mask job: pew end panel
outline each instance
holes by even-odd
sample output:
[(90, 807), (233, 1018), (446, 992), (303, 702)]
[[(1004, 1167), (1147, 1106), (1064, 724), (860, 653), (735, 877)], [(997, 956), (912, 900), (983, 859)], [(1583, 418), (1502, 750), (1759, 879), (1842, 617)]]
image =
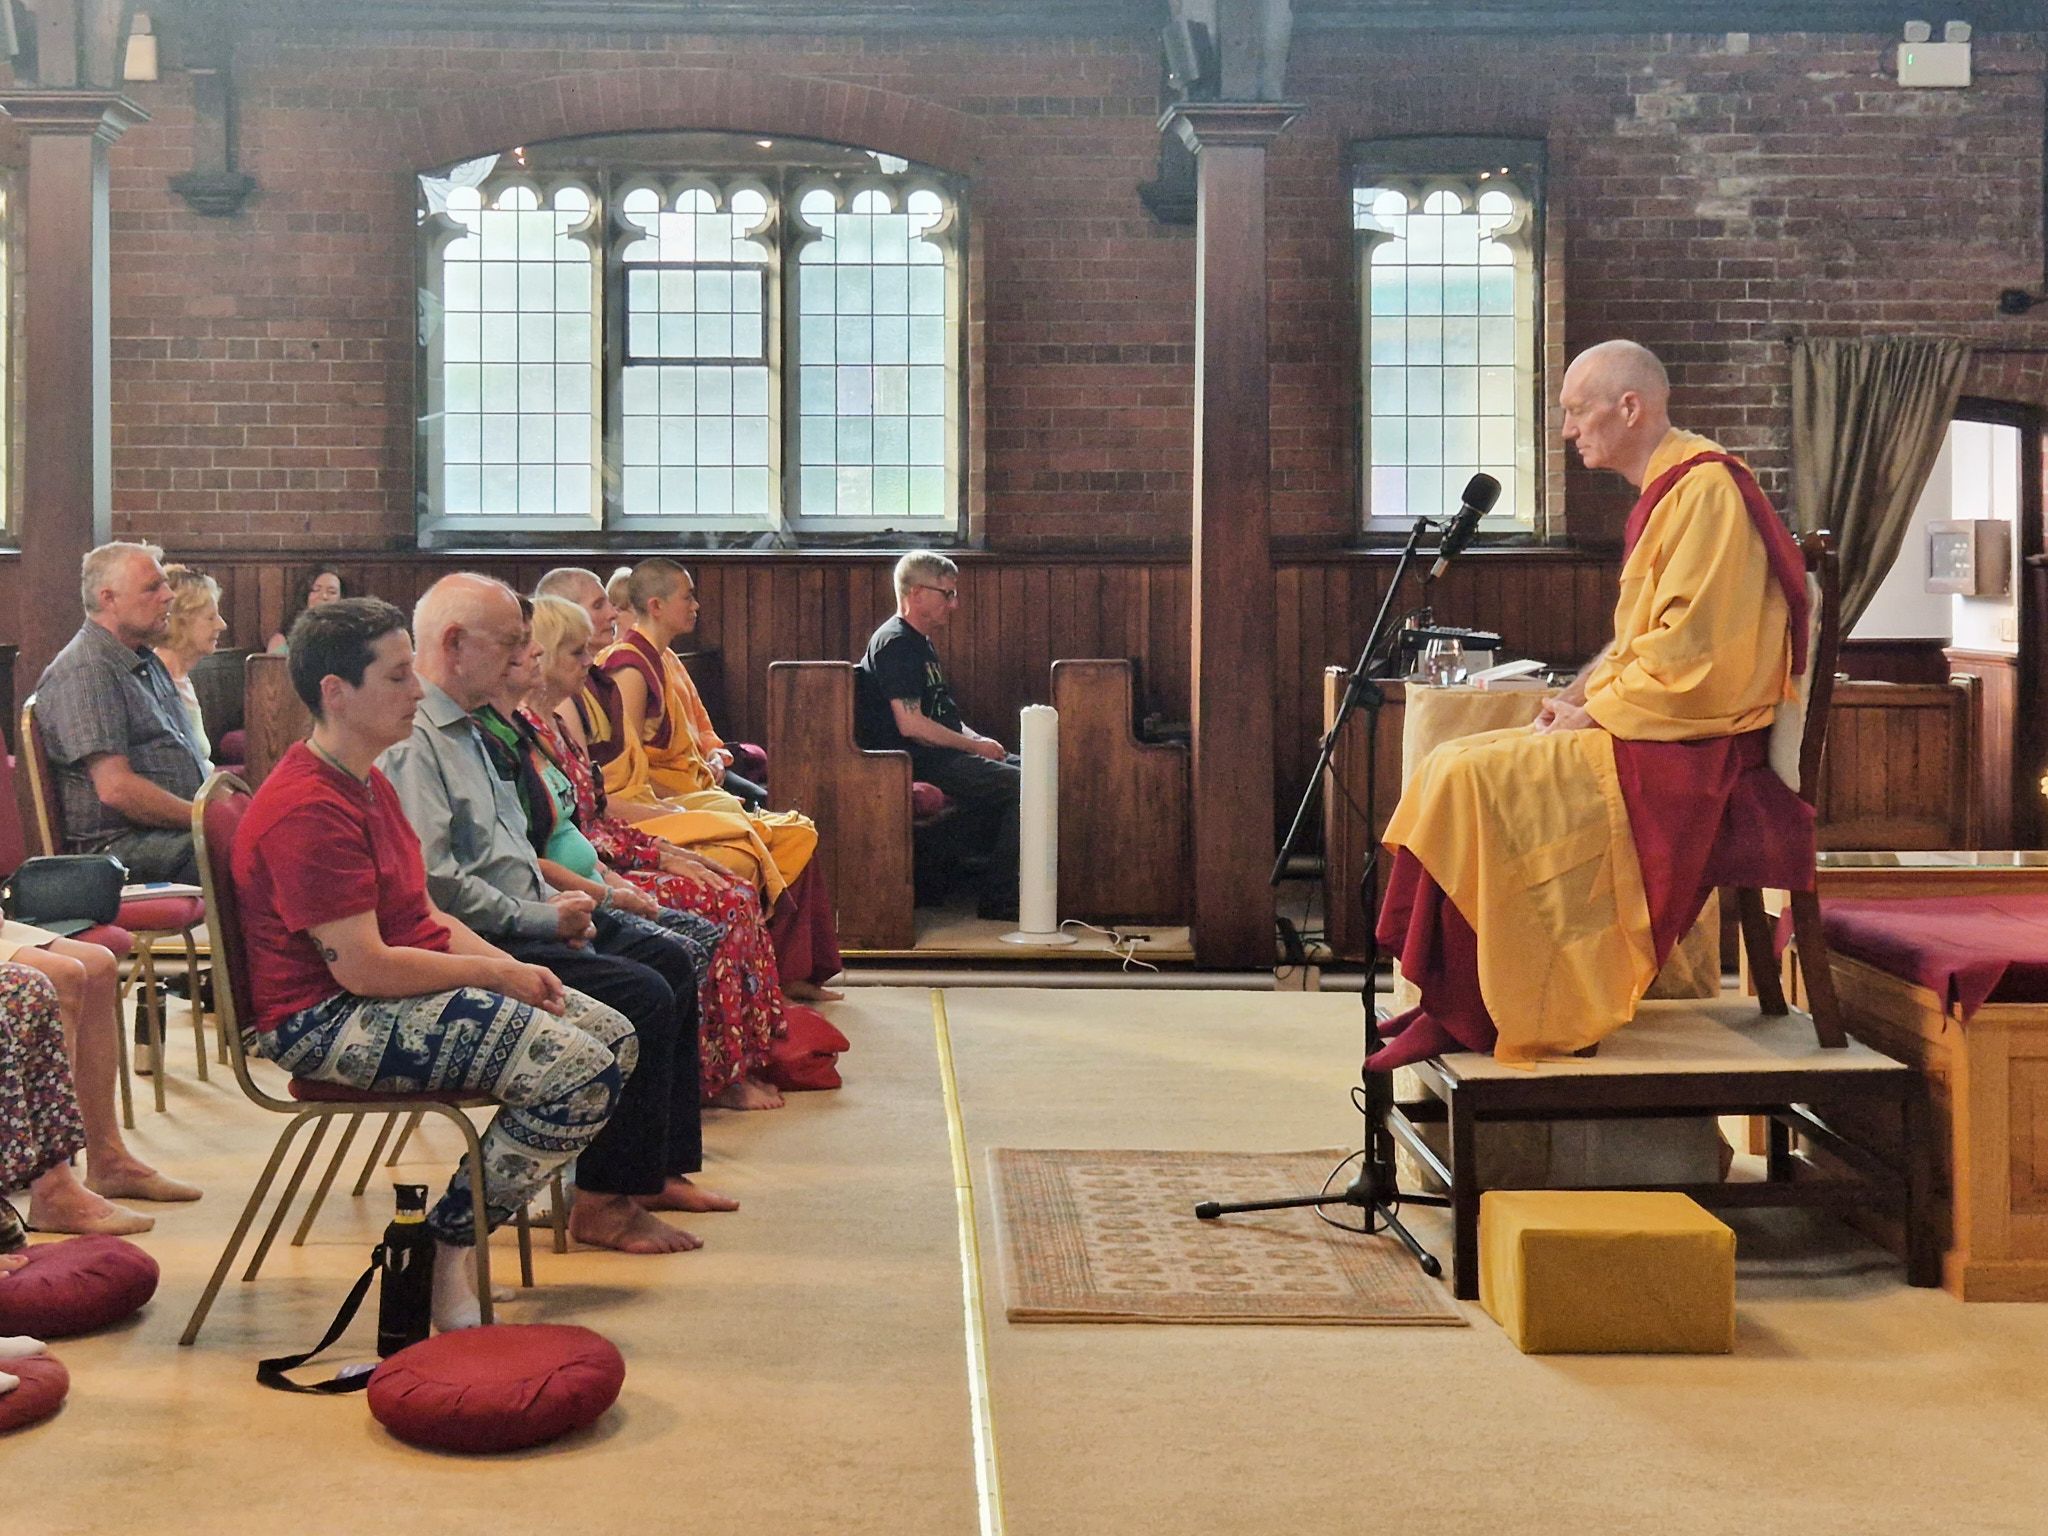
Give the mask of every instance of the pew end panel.
[(1824, 850), (1893, 850), (1968, 849), (1980, 846), (1980, 811), (1976, 791), (1975, 752), (1976, 694), (1973, 680), (1960, 676), (1943, 685), (1850, 681), (1835, 686), (1817, 797), (1819, 847)]
[(1099, 922), (1185, 923), (1191, 915), (1190, 784), (1189, 755), (1186, 745), (1147, 743), (1136, 734), (1136, 676), (1133, 662), (1119, 658), (1061, 660), (1052, 664), (1052, 703), (1059, 713), (1059, 915)]
[(307, 738), (312, 727), (312, 716), (294, 690), (289, 673), (288, 657), (282, 654), (254, 653), (248, 656), (245, 666), (243, 727), (245, 732), (245, 782), (253, 789), (259, 786), (293, 743)]
[(818, 854), (834, 905), (841, 945), (852, 950), (908, 950), (915, 943), (915, 890), (910, 757), (902, 751), (863, 751), (854, 738), (854, 668), (847, 662), (782, 660), (768, 667), (768, 751), (774, 767), (769, 796), (774, 809), (802, 811), (817, 823), (820, 838)]

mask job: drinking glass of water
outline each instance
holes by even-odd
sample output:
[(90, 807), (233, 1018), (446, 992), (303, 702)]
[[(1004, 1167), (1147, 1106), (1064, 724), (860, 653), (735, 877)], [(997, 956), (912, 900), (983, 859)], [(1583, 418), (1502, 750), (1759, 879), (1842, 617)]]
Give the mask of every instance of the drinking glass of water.
[(1435, 686), (1453, 686), (1466, 682), (1468, 674), (1461, 640), (1454, 638), (1434, 638), (1427, 643), (1422, 669), (1426, 683)]

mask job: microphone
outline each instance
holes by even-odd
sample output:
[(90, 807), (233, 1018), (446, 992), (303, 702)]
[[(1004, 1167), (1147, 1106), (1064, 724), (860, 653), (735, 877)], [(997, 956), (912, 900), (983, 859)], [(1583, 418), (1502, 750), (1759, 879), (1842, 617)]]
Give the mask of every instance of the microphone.
[(1494, 477), (1482, 472), (1472, 476), (1463, 490), (1460, 505), (1441, 538), (1435, 562), (1428, 574), (1429, 582), (1440, 578), (1453, 560), (1465, 550), (1482, 518), (1494, 505), (1500, 493), (1500, 484)]

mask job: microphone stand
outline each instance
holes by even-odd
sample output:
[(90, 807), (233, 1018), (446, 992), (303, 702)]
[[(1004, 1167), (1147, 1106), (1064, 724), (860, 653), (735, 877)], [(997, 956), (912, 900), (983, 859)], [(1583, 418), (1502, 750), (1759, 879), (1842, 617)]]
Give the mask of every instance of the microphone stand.
[[(1428, 517), (1415, 520), (1392, 578), (1348, 682), (1336, 715), (1321, 742), (1317, 760), (1271, 873), (1271, 885), (1281, 885), (1291, 853), (1311, 820), (1338, 742), (1352, 713), (1365, 711), (1366, 810), (1368, 839), (1357, 896), (1366, 921), (1365, 979), (1362, 991), (1365, 1055), (1369, 1058), (1382, 1044), (1375, 994), (1379, 956), (1373, 900), (1380, 847), (1370, 823), (1375, 802), (1378, 724), (1386, 695), (1370, 673), (1389, 637), (1388, 626), (1394, 603), (1425, 532), (1434, 526)], [(1388, 1117), (1394, 1105), (1392, 1074), (1361, 1069), (1362, 1088), (1354, 1096), (1364, 1120), (1359, 1172), (1345, 1190), (1236, 1203), (1202, 1202), (1195, 1207), (1195, 1216), (1206, 1221), (1228, 1214), (1299, 1207), (1349, 1206), (1363, 1211), (1365, 1233), (1391, 1232), (1413, 1256), (1426, 1275), (1439, 1278), (1443, 1267), (1402, 1224), (1397, 1213), (1403, 1203), (1448, 1207), (1448, 1196), (1400, 1193)]]

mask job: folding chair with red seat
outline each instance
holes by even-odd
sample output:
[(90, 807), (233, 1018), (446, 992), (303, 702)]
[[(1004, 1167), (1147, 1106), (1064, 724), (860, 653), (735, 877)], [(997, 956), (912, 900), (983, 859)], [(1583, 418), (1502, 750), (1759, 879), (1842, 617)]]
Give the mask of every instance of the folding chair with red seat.
[[(290, 1116), (180, 1339), (180, 1345), (192, 1345), (299, 1131), (310, 1122), (316, 1125), (242, 1277), (254, 1281), (322, 1144), (333, 1118), (346, 1115), (350, 1121), (292, 1241), (301, 1245), (366, 1114), (387, 1115), (386, 1134), (396, 1116), (434, 1114), (450, 1120), (464, 1136), (474, 1208), (480, 1213), (486, 1209), (480, 1137), (466, 1110), (491, 1107), (496, 1102), (478, 1093), (379, 1093), (330, 1084), (288, 1079), (285, 1098), (266, 1090), (252, 1075), (241, 1029), (254, 1015), (244, 939), (231, 869), (234, 834), (253, 799), (246, 785), (232, 774), (216, 773), (195, 798), (193, 824), (207, 921), (216, 953), (216, 1008), (230, 1066), (245, 1095), (262, 1109)], [(478, 1299), (483, 1323), (493, 1322), (488, 1240), (474, 1244)], [(533, 1285), (528, 1215), (523, 1207), (516, 1216), (523, 1285)], [(566, 1207), (558, 1174), (552, 1187), (558, 1220)]]

